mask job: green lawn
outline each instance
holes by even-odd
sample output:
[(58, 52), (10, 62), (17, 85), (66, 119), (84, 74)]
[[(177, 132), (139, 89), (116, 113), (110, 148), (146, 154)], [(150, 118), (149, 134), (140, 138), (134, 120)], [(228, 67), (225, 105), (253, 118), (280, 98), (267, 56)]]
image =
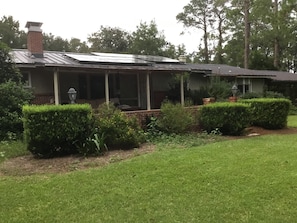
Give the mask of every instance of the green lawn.
[(237, 140), (223, 141), (195, 147), (159, 150), (151, 154), (140, 156), (102, 168), (77, 171), (66, 174), (38, 175), (22, 177), (0, 177), (0, 222), (6, 223), (13, 222), (21, 223), (26, 222), (120, 222), (212, 222), (296, 222), (297, 216), (297, 168), (296, 149), (297, 139), (296, 135), (270, 135)]
[(297, 115), (292, 115), (288, 116), (288, 126), (291, 127), (297, 127)]

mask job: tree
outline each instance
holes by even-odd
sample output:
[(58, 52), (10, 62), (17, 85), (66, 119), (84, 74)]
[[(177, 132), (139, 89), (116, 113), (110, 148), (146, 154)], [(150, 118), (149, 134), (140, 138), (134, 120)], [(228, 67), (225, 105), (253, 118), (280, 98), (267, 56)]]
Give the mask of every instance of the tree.
[(90, 51), (88, 46), (86, 42), (81, 42), (80, 39), (76, 38), (71, 38), (71, 40), (69, 42), (69, 51), (71, 52), (86, 53)]
[(50, 33), (48, 34), (44, 33), (43, 36), (43, 45), (45, 50), (54, 51), (65, 51), (65, 52), (69, 51), (69, 41), (68, 43), (67, 39), (64, 39), (58, 36), (57, 37)]
[(215, 57), (214, 58), (214, 62), (221, 64), (225, 63), (224, 62), (223, 55), (223, 47), (224, 39), (223, 35), (225, 34), (226, 28), (224, 25), (224, 24), (226, 20), (227, 9), (226, 5), (228, 1), (229, 0), (216, 0), (214, 3), (213, 12), (215, 17), (217, 21), (217, 25), (218, 37), (217, 35), (218, 43), (216, 49)]
[(108, 53), (123, 53), (128, 51), (128, 48), (130, 43), (131, 35), (127, 32), (119, 28), (105, 27), (101, 26), (99, 31), (93, 33), (88, 37), (88, 41), (91, 45), (91, 47), (90, 47), (92, 51), (98, 51)]
[(132, 33), (131, 44), (129, 50), (130, 53), (137, 54), (148, 55), (165, 56), (168, 44), (171, 47), (169, 43), (167, 42), (163, 33), (159, 31), (155, 22), (151, 21), (148, 25), (146, 22), (142, 23), (141, 22), (139, 26), (137, 26), (137, 30)]
[(24, 31), (20, 31), (19, 28), (19, 23), (18, 21), (14, 21), (12, 16), (3, 16), (0, 21), (0, 40), (11, 48), (20, 48), (18, 49), (25, 48), (26, 46), (26, 35)]
[(183, 23), (185, 27), (193, 27), (199, 29), (203, 31), (204, 52), (203, 54), (205, 64), (210, 62), (208, 44), (209, 34), (209, 30), (213, 25), (214, 20), (212, 11), (213, 1), (214, 0), (191, 0), (190, 3), (183, 8), (183, 12), (179, 13), (176, 17), (177, 21)]
[(24, 88), (22, 81), (22, 77), (19, 71), (16, 67), (10, 55), (10, 50), (5, 43), (0, 42), (0, 140), (5, 139), (9, 132), (19, 134), (23, 132), (21, 116), (22, 118), (22, 106), (27, 103), (32, 99), (32, 94), (29, 90)]

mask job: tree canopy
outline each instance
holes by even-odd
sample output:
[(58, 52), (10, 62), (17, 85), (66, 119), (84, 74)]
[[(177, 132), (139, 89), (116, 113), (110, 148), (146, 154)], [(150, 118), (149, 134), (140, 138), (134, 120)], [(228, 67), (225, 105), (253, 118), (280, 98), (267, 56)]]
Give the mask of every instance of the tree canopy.
[[(74, 38), (69, 40), (50, 34), (44, 34), (44, 50), (52, 50), (78, 52), (85, 52), (96, 51), (118, 53), (147, 54), (177, 58), (181, 55), (187, 54), (188, 62), (201, 63), (216, 63), (244, 67), (253, 69), (284, 70), (297, 72), (297, 5), (296, 0), (190, 0), (190, 2), (181, 9), (181, 12), (176, 15), (176, 21), (182, 23), (186, 29), (191, 28), (195, 28), (202, 31), (202, 39), (193, 39), (192, 41), (197, 43), (197, 51), (187, 52), (183, 44), (177, 46), (169, 42), (166, 38), (163, 31), (158, 30), (157, 24), (153, 21), (140, 23), (133, 32), (129, 32), (117, 27), (105, 27), (101, 26), (99, 30), (89, 35), (87, 42)], [(13, 20), (12, 16), (4, 17), (0, 20), (0, 39), (12, 48), (26, 48), (26, 36), (24, 32), (19, 30), (19, 23)]]

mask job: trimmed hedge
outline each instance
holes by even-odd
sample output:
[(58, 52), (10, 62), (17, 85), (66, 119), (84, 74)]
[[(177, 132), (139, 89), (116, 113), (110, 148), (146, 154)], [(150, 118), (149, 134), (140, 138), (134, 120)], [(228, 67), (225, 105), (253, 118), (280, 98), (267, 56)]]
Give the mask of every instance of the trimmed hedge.
[(63, 105), (58, 106), (54, 105), (27, 105), (23, 107), (23, 115), (24, 135), (28, 150), (33, 154), (39, 157), (50, 158), (48, 157), (60, 156), (68, 154), (73, 154), (78, 152), (79, 146), (77, 145), (83, 145), (93, 130), (93, 119), (91, 106), (87, 104)]
[(218, 102), (219, 103), (214, 103), (202, 106), (200, 113), (200, 120), (199, 120), (201, 128), (209, 133), (214, 130), (218, 130), (224, 135), (241, 135), (245, 128), (249, 126), (249, 117), (250, 119), (249, 106), (246, 104), (240, 103)]
[(251, 119), (251, 124), (257, 126), (262, 127), (266, 129), (280, 129), (286, 127), (287, 123), (287, 116), (288, 116), (291, 104), (291, 101), (287, 99), (281, 98), (255, 98), (257, 99), (252, 99), (242, 100), (242, 102), (250, 105)]

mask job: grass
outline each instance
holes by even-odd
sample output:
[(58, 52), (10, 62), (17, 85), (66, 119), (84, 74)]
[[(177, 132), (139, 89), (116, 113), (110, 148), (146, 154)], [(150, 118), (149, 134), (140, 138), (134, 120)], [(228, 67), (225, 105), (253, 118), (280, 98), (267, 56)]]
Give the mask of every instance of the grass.
[(297, 115), (289, 115), (288, 118), (288, 127), (297, 127)]
[(297, 185), (297, 163), (295, 146), (297, 142), (297, 137), (293, 135), (271, 135), (238, 140), (218, 142), (197, 147), (159, 150), (151, 154), (141, 156), (119, 163), (115, 163), (103, 168), (72, 172), (67, 174), (38, 175), (22, 177), (1, 177), (0, 186), (1, 201), (0, 206), (0, 222), (118, 222), (270, 222), (294, 222), (297, 218)]
[[(235, 140), (223, 140), (219, 136), (202, 134), (202, 135), (187, 135), (182, 137), (177, 135), (163, 136), (155, 140), (158, 148), (156, 152), (140, 156), (121, 162), (117, 162), (105, 167), (73, 172), (66, 174), (49, 174), (26, 176), (0, 176), (0, 223), (45, 222), (97, 222), (201, 222), (295, 222), (297, 218), (297, 183), (296, 135), (271, 135)], [(8, 158), (29, 153), (22, 142), (0, 142), (0, 163)], [(297, 116), (288, 116), (288, 127), (297, 127)]]
[(29, 153), (26, 148), (26, 145), (21, 141), (0, 141), (0, 163), (7, 159), (12, 158), (17, 156), (21, 156)]

